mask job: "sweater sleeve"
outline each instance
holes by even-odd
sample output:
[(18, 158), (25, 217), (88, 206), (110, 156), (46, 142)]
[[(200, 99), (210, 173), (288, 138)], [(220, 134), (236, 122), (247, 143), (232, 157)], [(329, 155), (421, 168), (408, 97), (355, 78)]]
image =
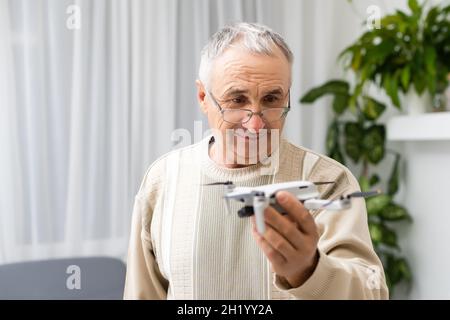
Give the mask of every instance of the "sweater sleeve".
[(168, 282), (163, 276), (158, 265), (151, 239), (150, 229), (150, 225), (153, 214), (153, 207), (152, 205), (157, 197), (158, 189), (160, 182), (159, 174), (154, 173), (159, 171), (159, 164), (150, 167), (144, 178), (139, 191), (135, 199), (132, 216), (131, 231), (128, 250), (126, 275), (124, 293), (124, 299), (150, 299), (154, 300), (167, 298)]
[[(302, 299), (388, 299), (389, 295), (381, 262), (373, 249), (368, 228), (366, 207), (364, 199), (359, 198), (353, 200), (351, 209), (339, 211), (331, 211), (323, 210), (318, 212), (314, 217), (320, 236), (318, 244), (319, 260), (315, 270), (308, 280), (298, 288), (292, 288), (280, 277), (274, 274), (274, 285), (280, 290), (288, 292), (293, 298)], [(344, 190), (338, 193), (346, 194), (360, 189), (356, 179), (346, 170), (346, 179), (348, 183)]]

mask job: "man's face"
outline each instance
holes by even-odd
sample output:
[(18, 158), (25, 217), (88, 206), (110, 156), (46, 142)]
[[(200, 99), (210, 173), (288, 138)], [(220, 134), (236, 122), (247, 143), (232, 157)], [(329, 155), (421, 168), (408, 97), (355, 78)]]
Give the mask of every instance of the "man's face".
[[(213, 62), (210, 77), (209, 87), (205, 88), (201, 82), (197, 81), (198, 93), (198, 98), (203, 112), (207, 115), (210, 128), (212, 129), (216, 140), (214, 152), (222, 152), (223, 158), (232, 159), (235, 166), (252, 164), (259, 160), (261, 152), (268, 155), (272, 152), (271, 137), (279, 137), (284, 124), (284, 117), (274, 121), (268, 121), (259, 115), (253, 115), (246, 123), (232, 123), (224, 121), (221, 113), (214, 100), (224, 109), (248, 109), (254, 112), (263, 112), (273, 107), (286, 107), (288, 103), (290, 82), (290, 65), (280, 50), (276, 48), (276, 55), (270, 56), (250, 53), (237, 46), (227, 50)], [(253, 150), (259, 145), (265, 148), (267, 143), (267, 150)], [(265, 114), (269, 115), (274, 111), (270, 111)]]

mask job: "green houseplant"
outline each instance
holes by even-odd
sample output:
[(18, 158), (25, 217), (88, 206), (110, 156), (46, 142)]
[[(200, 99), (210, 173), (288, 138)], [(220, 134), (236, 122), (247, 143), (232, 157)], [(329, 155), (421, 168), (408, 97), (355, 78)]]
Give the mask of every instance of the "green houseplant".
[[(362, 169), (358, 177), (362, 192), (378, 187), (387, 191), (382, 194), (366, 199), (370, 235), (376, 252), (382, 261), (388, 286), (392, 294), (395, 286), (401, 282), (410, 283), (411, 279), (411, 273), (406, 259), (401, 256), (401, 250), (398, 244), (396, 231), (391, 227), (393, 223), (400, 221), (412, 221), (406, 209), (394, 201), (394, 197), (398, 190), (399, 184), (399, 174), (401, 159), (399, 154), (390, 150), (386, 150), (385, 126), (377, 121), (386, 108), (384, 104), (367, 95), (355, 95), (355, 87), (351, 88), (350, 84), (343, 80), (332, 80), (320, 86), (312, 89), (301, 98), (301, 103), (310, 103), (325, 95), (332, 95), (334, 118), (327, 130), (326, 149), (329, 156), (344, 164), (350, 159)], [(393, 157), (393, 164), (387, 183), (382, 183), (382, 177), (373, 172), (374, 167), (382, 161), (389, 152)], [(354, 112), (348, 112), (348, 102), (351, 96), (355, 97), (354, 104)]]
[(401, 108), (399, 92), (406, 94), (411, 90), (416, 92), (419, 96), (428, 91), (432, 99), (436, 94), (441, 94), (446, 88), (448, 84), (447, 76), (450, 71), (450, 5), (443, 7), (439, 5), (427, 7), (428, 0), (421, 5), (415, 0), (408, 0), (409, 14), (399, 10), (392, 14), (384, 16), (380, 22), (380, 28), (374, 28), (365, 32), (352, 44), (341, 53), (346, 68), (350, 69), (355, 73), (356, 79), (355, 95), (349, 101), (352, 107), (356, 98), (368, 84), (374, 84), (385, 91), (390, 98), (394, 106)]
[[(410, 283), (412, 276), (407, 260), (402, 256), (396, 233), (391, 225), (400, 221), (412, 221), (406, 209), (394, 201), (394, 197), (398, 190), (401, 158), (397, 152), (386, 149), (386, 130), (384, 125), (379, 122), (380, 117), (386, 109), (386, 105), (368, 94), (371, 85), (379, 88), (387, 94), (395, 107), (401, 108), (400, 92), (405, 94), (410, 90), (415, 90), (419, 96), (427, 90), (432, 97), (445, 89), (448, 84), (447, 75), (450, 71), (450, 7), (433, 6), (425, 11), (426, 1), (422, 6), (415, 0), (408, 0), (410, 14), (398, 10), (393, 14), (383, 17), (380, 22), (380, 28), (366, 31), (338, 56), (344, 61), (344, 69), (350, 71), (354, 76), (354, 83), (341, 79), (334, 79), (309, 90), (301, 99), (300, 103), (311, 103), (326, 95), (331, 95), (334, 117), (328, 129), (326, 143), (326, 149), (329, 156), (344, 164), (350, 159), (355, 165), (360, 167), (359, 182), (363, 192), (379, 186), (387, 192), (366, 200), (370, 233), (375, 250), (381, 259), (385, 270), (387, 283), (392, 293), (396, 285), (403, 282)], [(386, 158), (386, 154), (392, 156), (392, 169), (386, 182), (374, 172), (377, 165)]]

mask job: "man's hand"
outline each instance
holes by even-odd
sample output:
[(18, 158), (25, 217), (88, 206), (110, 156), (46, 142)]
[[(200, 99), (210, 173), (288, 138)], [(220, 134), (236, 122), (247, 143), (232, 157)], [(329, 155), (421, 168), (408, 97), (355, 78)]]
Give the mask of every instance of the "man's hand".
[(273, 271), (279, 276), (285, 279), (291, 287), (295, 288), (301, 286), (312, 274), (318, 262), (319, 255), (317, 249), (317, 245), (319, 237), (315, 223), (313, 218), (307, 209), (291, 194), (285, 191), (281, 191), (276, 194), (277, 202), (284, 208), (288, 215), (284, 216), (270, 206), (265, 211), (266, 232), (261, 236), (256, 230), (255, 217), (252, 215), (253, 229), (253, 236), (271, 263)]

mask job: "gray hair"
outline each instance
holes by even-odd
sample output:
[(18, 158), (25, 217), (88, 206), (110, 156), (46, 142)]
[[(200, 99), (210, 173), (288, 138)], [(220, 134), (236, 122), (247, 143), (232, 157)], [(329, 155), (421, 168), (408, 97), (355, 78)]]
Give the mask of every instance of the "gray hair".
[(277, 33), (265, 26), (253, 23), (239, 23), (222, 28), (213, 35), (208, 43), (201, 52), (201, 58), (199, 70), (199, 79), (205, 86), (209, 86), (209, 79), (212, 62), (218, 57), (227, 49), (231, 47), (233, 43), (238, 42), (244, 48), (250, 52), (260, 54), (272, 56), (275, 54), (274, 49), (274, 45), (280, 49), (286, 58), (290, 65), (292, 65), (293, 59), (293, 55), (289, 47), (283, 38)]

